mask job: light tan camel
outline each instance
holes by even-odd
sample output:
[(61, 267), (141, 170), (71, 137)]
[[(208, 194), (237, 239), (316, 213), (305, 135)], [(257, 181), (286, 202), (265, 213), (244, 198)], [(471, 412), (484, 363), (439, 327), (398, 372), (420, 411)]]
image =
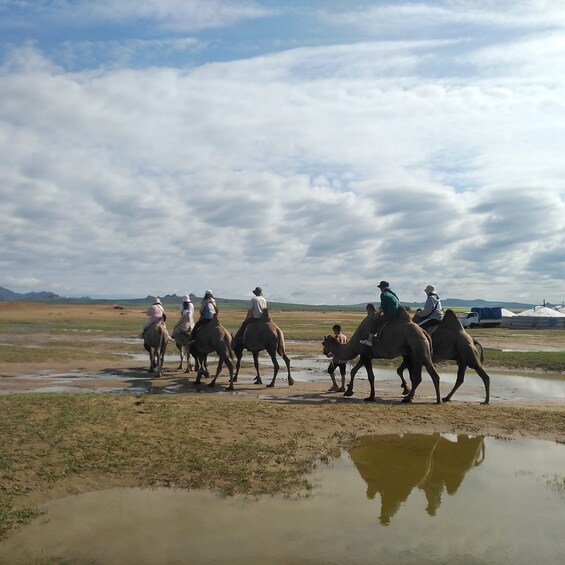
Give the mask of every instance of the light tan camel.
[(195, 384), (200, 384), (202, 376), (207, 373), (207, 369), (206, 365), (207, 355), (211, 353), (216, 353), (219, 359), (216, 373), (209, 385), (211, 387), (215, 386), (216, 380), (221, 372), (224, 363), (229, 370), (229, 385), (226, 390), (234, 390), (233, 383), (234, 379), (233, 374), (233, 364), (231, 360), (233, 358), (232, 341), (232, 335), (220, 323), (216, 314), (211, 321), (198, 328), (197, 332), (193, 332), (194, 343), (191, 343), (190, 349), (197, 353), (200, 366), (197, 371), (197, 376)]
[[(473, 368), (483, 381), (485, 389), (485, 400), (480, 404), (489, 404), (490, 398), (490, 377), (486, 372), (482, 364), (484, 358), (482, 345), (468, 334), (461, 324), (454, 311), (449, 309), (445, 313), (441, 323), (432, 333), (433, 354), (432, 358), (434, 362), (449, 361), (456, 361), (458, 369), (455, 385), (448, 395), (443, 398), (443, 402), (448, 402), (464, 381), (465, 374), (467, 367)], [(406, 382), (403, 376), (403, 371), (407, 366), (407, 358), (402, 363), (397, 369), (397, 374), (401, 377), (403, 389), (407, 389)]]
[(165, 325), (160, 322), (151, 325), (143, 331), (144, 343), (144, 349), (148, 352), (150, 360), (150, 365), (149, 372), (156, 371), (159, 378), (162, 374), (164, 359), (168, 341), (169, 341), (170, 337)]
[(291, 375), (290, 364), (290, 360), (286, 354), (285, 349), (284, 335), (282, 331), (271, 319), (268, 313), (268, 309), (265, 309), (260, 319), (256, 322), (248, 324), (241, 338), (236, 337), (233, 346), (236, 357), (236, 369), (234, 379), (236, 382), (238, 376), (244, 348), (252, 353), (256, 375), (254, 384), (262, 384), (259, 369), (258, 357), (260, 351), (266, 350), (271, 358), (274, 370), (272, 380), (266, 387), (274, 387), (275, 381), (280, 367), (277, 358), (277, 353), (284, 361), (287, 369), (288, 381), (289, 386), (293, 385), (294, 381)]
[(367, 372), (371, 389), (370, 396), (364, 400), (374, 401), (375, 397), (374, 376), (372, 365), (372, 359), (391, 359), (401, 356), (410, 358), (410, 376), (412, 387), (410, 392), (403, 398), (402, 402), (411, 402), (417, 388), (422, 380), (422, 367), (425, 367), (432, 379), (435, 388), (437, 404), (441, 403), (439, 384), (439, 376), (432, 362), (431, 339), (428, 334), (412, 321), (405, 309), (401, 307), (397, 317), (383, 326), (378, 339), (373, 340), (372, 349), (359, 341), (368, 337), (376, 313), (373, 304), (368, 304), (367, 309), (367, 315), (358, 327), (349, 341), (345, 344), (338, 343), (335, 337), (330, 335), (325, 337), (322, 344), (324, 354), (328, 356), (335, 356), (345, 361), (353, 359), (359, 355), (360, 359), (352, 370), (349, 384), (344, 395), (351, 396), (353, 392), (354, 377), (360, 367), (364, 366)]
[(189, 373), (192, 369), (192, 365), (190, 359), (190, 352), (189, 343), (191, 339), (191, 335), (190, 332), (181, 332), (177, 331), (174, 335), (175, 344), (179, 352), (180, 358), (180, 363), (176, 370), (182, 370), (184, 361), (186, 358), (186, 366), (185, 373)]

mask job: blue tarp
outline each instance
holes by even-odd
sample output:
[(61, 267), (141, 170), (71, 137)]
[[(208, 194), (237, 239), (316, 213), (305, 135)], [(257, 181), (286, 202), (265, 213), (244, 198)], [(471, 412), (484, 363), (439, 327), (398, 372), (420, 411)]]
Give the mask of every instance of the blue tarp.
[(475, 307), (471, 308), (471, 312), (477, 312), (480, 318), (489, 319), (500, 319), (502, 316), (501, 307)]

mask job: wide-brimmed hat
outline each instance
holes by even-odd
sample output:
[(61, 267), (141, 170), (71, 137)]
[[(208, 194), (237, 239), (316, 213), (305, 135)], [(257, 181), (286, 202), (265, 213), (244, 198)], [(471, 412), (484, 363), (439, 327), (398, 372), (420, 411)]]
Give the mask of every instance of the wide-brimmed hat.
[(184, 303), (185, 302), (190, 301), (190, 299), (189, 295), (184, 295), (182, 299)]
[(257, 295), (261, 295), (262, 293), (262, 288), (257, 286), (252, 292)]
[(436, 290), (434, 285), (429, 285), (431, 284), (427, 285), (425, 289), (423, 290), (427, 293), (435, 293), (435, 289)]
[(206, 290), (205, 291), (205, 296), (208, 295), (213, 295), (213, 294), (212, 290), (208, 289)]
[(161, 304), (161, 301), (159, 297), (157, 297), (154, 302), (154, 304)]
[(383, 280), (379, 283), (378, 288), (382, 289), (386, 288), (390, 286), (388, 282)]

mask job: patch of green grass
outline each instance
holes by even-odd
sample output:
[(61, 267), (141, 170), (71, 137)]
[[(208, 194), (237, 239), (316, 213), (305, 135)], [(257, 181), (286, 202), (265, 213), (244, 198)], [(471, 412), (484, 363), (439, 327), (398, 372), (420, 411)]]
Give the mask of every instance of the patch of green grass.
[(511, 369), (535, 370), (549, 372), (565, 372), (565, 352), (508, 352), (497, 350), (491, 350), (487, 349), (484, 353), (485, 357), (485, 365), (490, 365), (499, 366)]

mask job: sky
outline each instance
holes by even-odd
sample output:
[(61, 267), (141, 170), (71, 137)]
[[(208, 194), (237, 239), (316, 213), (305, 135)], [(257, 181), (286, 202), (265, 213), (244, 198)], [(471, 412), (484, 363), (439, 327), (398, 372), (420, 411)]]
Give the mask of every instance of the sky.
[(0, 0), (0, 285), (16, 292), (49, 291), (62, 295), (123, 298), (213, 291), (217, 297), (245, 299), (258, 284), (268, 300), (308, 304), (349, 304), (378, 300), (378, 281), (386, 279), (402, 301), (425, 301), (424, 286), (434, 283), (441, 298), (561, 303), (565, 298), (565, 2), (560, 0), (299, 0)]

